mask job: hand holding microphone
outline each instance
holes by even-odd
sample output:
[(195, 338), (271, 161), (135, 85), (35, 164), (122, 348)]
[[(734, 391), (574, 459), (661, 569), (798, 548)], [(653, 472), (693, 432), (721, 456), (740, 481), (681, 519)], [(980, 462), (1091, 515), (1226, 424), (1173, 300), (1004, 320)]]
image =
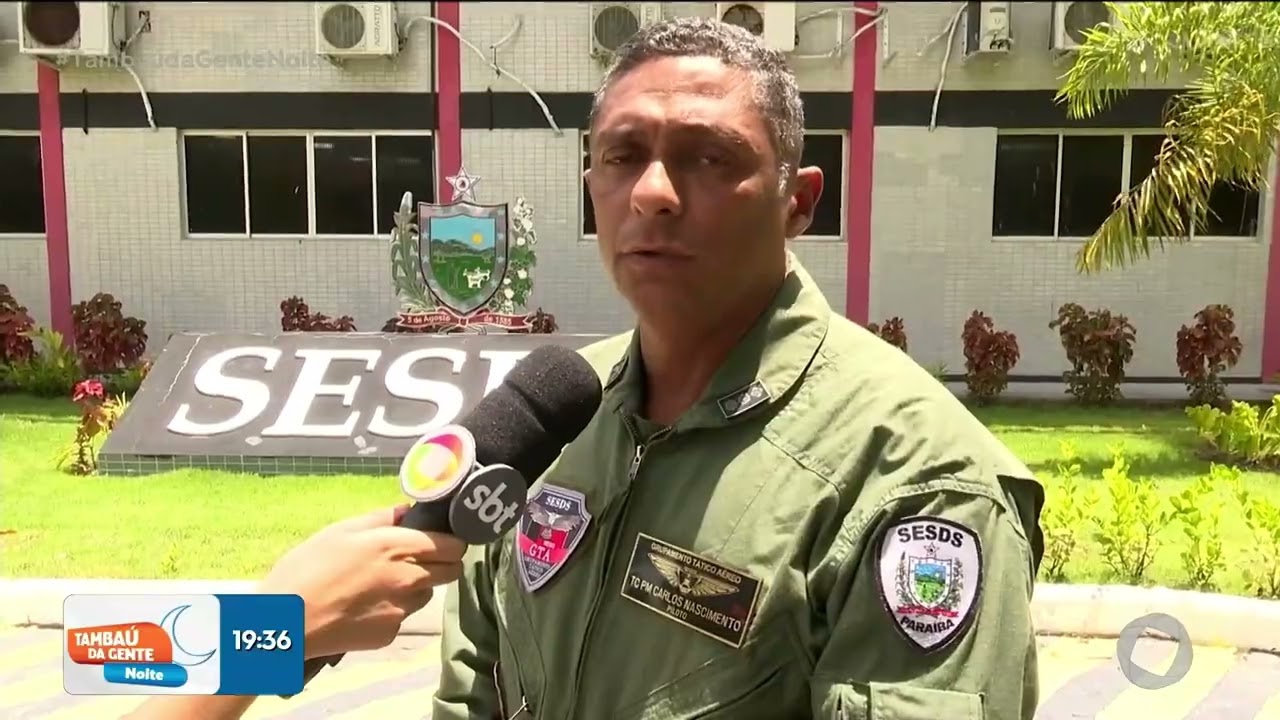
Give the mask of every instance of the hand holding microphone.
[(450, 535), (422, 532), (398, 526), (409, 506), (385, 509), (333, 523), (292, 549), (280, 559), (259, 586), (259, 593), (296, 593), (305, 600), (306, 658), (325, 656), (337, 652), (378, 649), (392, 643), (405, 619), (428, 603), (435, 587), (454, 581), (461, 572), (461, 560), (467, 545)]
[[(396, 519), (397, 531), (421, 531), (423, 553), (414, 556), (426, 567), (422, 574), (406, 573), (401, 595), (430, 598), (430, 587), (456, 580), (456, 563), (462, 546), (488, 544), (498, 539), (517, 523), (526, 503), (529, 485), (547, 470), (565, 447), (587, 427), (602, 402), (602, 388), (596, 370), (578, 353), (562, 346), (546, 345), (532, 351), (508, 372), (502, 384), (486, 395), (458, 425), (445, 427), (418, 440), (406, 455), (399, 474), (403, 491), (418, 502)], [(333, 634), (339, 639), (313, 653), (309, 645), (303, 682), (309, 682), (325, 665), (336, 665), (346, 650), (383, 647), (393, 640), (403, 618), (390, 625), (402, 604), (386, 604), (350, 609), (371, 622), (350, 624), (346, 631)], [(359, 640), (352, 637), (359, 627), (376, 628), (376, 635)], [(338, 613), (328, 620), (336, 627), (350, 622), (351, 618)], [(448, 569), (430, 567), (443, 559)], [(359, 587), (362, 580), (353, 578), (352, 587)], [(425, 551), (431, 545), (437, 554)]]

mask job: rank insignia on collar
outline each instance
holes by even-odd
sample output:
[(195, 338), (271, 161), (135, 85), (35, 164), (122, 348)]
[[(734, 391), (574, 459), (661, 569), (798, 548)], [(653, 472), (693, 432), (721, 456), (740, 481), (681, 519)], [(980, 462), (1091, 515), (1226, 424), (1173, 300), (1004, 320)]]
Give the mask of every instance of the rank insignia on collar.
[(717, 402), (724, 418), (731, 419), (740, 415), (770, 400), (771, 396), (768, 390), (761, 381), (756, 380), (748, 385), (720, 398)]
[(899, 632), (913, 645), (926, 652), (939, 650), (961, 636), (971, 623), (982, 588), (983, 572), (981, 543), (976, 533), (959, 523), (933, 516), (915, 516), (898, 520), (889, 527), (881, 542), (876, 576), (882, 602)]
[(617, 382), (621, 377), (626, 365), (625, 359), (619, 361), (612, 367), (605, 383), (606, 387), (611, 386)]
[(591, 519), (584, 495), (579, 492), (544, 484), (529, 501), (514, 533), (515, 551), (515, 569), (526, 592), (533, 592), (544, 586), (565, 564), (584, 536)]

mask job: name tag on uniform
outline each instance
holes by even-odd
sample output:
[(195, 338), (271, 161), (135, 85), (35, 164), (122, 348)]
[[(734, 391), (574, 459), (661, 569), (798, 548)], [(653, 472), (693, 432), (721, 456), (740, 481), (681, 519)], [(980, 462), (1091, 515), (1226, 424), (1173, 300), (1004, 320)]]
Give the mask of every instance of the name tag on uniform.
[(622, 596), (682, 625), (736, 648), (741, 647), (754, 615), (761, 585), (759, 579), (697, 554), (662, 541), (639, 532), (621, 592)]

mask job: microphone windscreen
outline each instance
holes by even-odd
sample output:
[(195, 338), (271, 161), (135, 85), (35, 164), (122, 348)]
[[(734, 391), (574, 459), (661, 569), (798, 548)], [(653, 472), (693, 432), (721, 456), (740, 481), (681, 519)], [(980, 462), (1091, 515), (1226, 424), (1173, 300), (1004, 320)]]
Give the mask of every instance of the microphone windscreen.
[(531, 351), (509, 371), (501, 384), (478, 402), (459, 424), (471, 432), (475, 440), (476, 462), (481, 465), (503, 463), (518, 471), (530, 484), (540, 477), (555, 460), (566, 445), (573, 441), (587, 427), (602, 402), (602, 386), (596, 370), (577, 351), (558, 345), (544, 345)]

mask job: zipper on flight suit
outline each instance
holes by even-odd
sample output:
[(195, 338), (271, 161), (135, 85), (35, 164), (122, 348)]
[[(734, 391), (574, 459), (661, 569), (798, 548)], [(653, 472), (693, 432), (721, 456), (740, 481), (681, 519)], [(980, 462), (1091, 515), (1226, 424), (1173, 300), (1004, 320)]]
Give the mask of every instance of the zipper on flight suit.
[(515, 681), (521, 703), (512, 713), (508, 714), (506, 698), (506, 691), (501, 670), (501, 663), (494, 663), (493, 678), (497, 692), (499, 716), (501, 720), (515, 720), (521, 717), (522, 712), (531, 712), (524, 688), (523, 679), (517, 666), (515, 670)]
[(589, 650), (593, 626), (606, 586), (609, 569), (609, 560), (613, 555), (623, 526), (633, 485), (636, 480), (644, 458), (651, 447), (671, 434), (673, 427), (666, 427), (656, 432), (645, 442), (638, 441), (638, 431), (630, 417), (624, 417), (623, 422), (634, 445), (633, 457), (628, 469), (628, 484), (622, 495), (618, 518), (611, 529), (608, 537), (604, 555), (606, 564), (589, 610), (582, 640), (582, 648), (574, 675), (572, 693), (569, 711), (565, 720), (573, 720), (576, 708), (584, 661)]

